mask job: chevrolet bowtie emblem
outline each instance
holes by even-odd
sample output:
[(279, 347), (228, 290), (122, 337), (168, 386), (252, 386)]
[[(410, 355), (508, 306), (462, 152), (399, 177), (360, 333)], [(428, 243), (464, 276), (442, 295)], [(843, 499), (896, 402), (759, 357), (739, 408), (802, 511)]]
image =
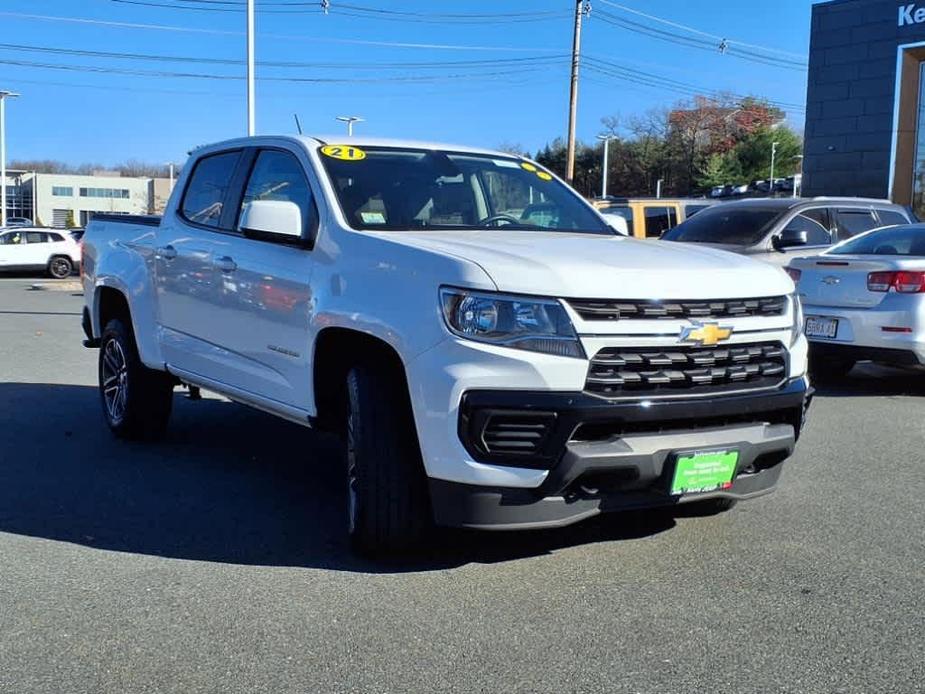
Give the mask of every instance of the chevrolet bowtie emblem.
[(729, 339), (733, 332), (733, 327), (720, 326), (718, 323), (708, 323), (704, 324), (695, 324), (689, 327), (682, 328), (680, 339), (683, 342), (693, 342), (705, 346), (712, 346)]

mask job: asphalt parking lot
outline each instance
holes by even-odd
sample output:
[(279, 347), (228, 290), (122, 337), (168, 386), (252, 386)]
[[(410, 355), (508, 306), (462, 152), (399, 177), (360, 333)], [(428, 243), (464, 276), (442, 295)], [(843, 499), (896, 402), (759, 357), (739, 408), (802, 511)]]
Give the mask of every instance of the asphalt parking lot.
[(336, 441), (220, 399), (188, 400), (178, 392), (172, 428), (164, 443), (144, 445), (114, 441), (102, 422), (95, 385), (96, 352), (81, 347), (80, 298), (72, 283), (31, 290), (34, 279), (0, 279), (0, 692), (382, 692), (386, 691), (535, 692), (922, 692), (925, 663), (925, 378), (868, 367), (816, 400), (808, 430), (776, 493), (713, 517), (657, 514), (605, 516), (568, 530), (528, 534), (446, 534), (431, 557), (409, 564), (373, 564), (350, 556), (342, 532), (343, 485)]

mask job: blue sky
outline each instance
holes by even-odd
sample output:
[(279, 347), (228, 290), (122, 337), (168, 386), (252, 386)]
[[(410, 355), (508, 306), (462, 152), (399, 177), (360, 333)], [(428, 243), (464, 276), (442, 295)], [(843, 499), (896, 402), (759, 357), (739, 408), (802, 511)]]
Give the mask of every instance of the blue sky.
[[(297, 112), (307, 133), (341, 132), (334, 116), (354, 113), (368, 119), (358, 127), (369, 134), (494, 146), (503, 142), (519, 143), (532, 151), (566, 132), (572, 0), (332, 0), (328, 16), (313, 6), (300, 13), (279, 13), (283, 0), (258, 0), (257, 62), (296, 62), (299, 66), (258, 66), (257, 130), (261, 134), (294, 132), (293, 113)], [(182, 161), (191, 146), (245, 134), (245, 90), (243, 65), (205, 62), (132, 60), (106, 56), (34, 51), (43, 48), (235, 61), (244, 59), (244, 15), (233, 0), (132, 0), (143, 3), (208, 7), (235, 11), (199, 11), (104, 0), (2, 0), (0, 15), (4, 28), (0, 61), (0, 88), (22, 92), (7, 108), (8, 157), (112, 164), (133, 158), (153, 162)], [(708, 42), (727, 36), (740, 50), (755, 50), (741, 44), (774, 48), (773, 56), (791, 60), (808, 52), (811, 0), (775, 0), (771, 2), (664, 0), (622, 0), (620, 4), (705, 32), (695, 35), (594, 0), (591, 18), (585, 24), (583, 54), (657, 77), (644, 85), (596, 72), (584, 70), (579, 112), (579, 138), (590, 140), (601, 130), (600, 118), (614, 113), (627, 117), (683, 99), (685, 95), (650, 85), (667, 83), (764, 96), (780, 102), (802, 104), (805, 100), (806, 71), (782, 68), (654, 38), (607, 22), (601, 13)], [(489, 24), (409, 21), (403, 16), (350, 11), (343, 4), (396, 12), (459, 14), (488, 13), (544, 13), (537, 22), (517, 18)], [(164, 76), (99, 72), (111, 70), (174, 73)], [(796, 127), (802, 127), (802, 115), (794, 110), (789, 116)], [(208, 75), (212, 78), (182, 77), (175, 73)], [(82, 21), (54, 21), (48, 16)]]

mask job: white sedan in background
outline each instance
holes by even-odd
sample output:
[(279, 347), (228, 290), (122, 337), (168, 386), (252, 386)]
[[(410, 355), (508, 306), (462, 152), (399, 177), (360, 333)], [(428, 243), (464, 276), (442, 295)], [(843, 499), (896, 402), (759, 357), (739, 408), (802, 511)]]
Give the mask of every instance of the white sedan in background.
[(52, 277), (61, 279), (70, 276), (79, 265), (81, 257), (81, 249), (79, 243), (70, 235), (63, 231), (39, 228), (14, 228), (0, 230), (0, 271), (27, 271), (38, 270), (46, 272)]
[(844, 242), (817, 256), (794, 259), (789, 267), (803, 302), (806, 335), (810, 342), (811, 371), (819, 381), (845, 376), (858, 361), (871, 361), (888, 365), (921, 369), (925, 368), (925, 223), (877, 229)]

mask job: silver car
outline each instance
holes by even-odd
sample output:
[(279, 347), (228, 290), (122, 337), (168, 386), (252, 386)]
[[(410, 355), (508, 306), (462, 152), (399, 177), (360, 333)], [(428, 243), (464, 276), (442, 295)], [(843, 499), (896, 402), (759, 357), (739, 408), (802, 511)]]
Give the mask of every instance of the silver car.
[(703, 211), (664, 234), (662, 240), (702, 244), (750, 256), (779, 265), (787, 265), (795, 258), (819, 254), (837, 243), (875, 228), (916, 222), (905, 209), (888, 201), (854, 198), (753, 198), (744, 200), (719, 204)]
[(788, 270), (797, 283), (805, 317), (805, 333), (810, 342), (811, 369), (819, 381), (844, 376), (860, 360), (918, 369), (925, 369), (925, 224), (914, 224), (875, 230), (838, 245), (816, 257), (795, 259)]

